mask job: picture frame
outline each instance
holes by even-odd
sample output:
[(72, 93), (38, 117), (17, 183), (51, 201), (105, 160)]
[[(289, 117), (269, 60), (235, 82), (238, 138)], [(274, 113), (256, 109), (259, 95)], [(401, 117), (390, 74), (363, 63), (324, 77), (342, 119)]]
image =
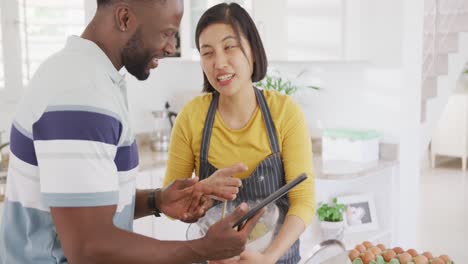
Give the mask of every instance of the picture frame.
[(343, 217), (345, 224), (345, 233), (350, 233), (368, 231), (374, 230), (379, 228), (378, 221), (378, 217), (376, 211), (373, 195), (369, 193), (362, 194), (350, 195), (345, 196), (341, 196), (337, 197), (338, 203), (344, 204), (346, 207)]

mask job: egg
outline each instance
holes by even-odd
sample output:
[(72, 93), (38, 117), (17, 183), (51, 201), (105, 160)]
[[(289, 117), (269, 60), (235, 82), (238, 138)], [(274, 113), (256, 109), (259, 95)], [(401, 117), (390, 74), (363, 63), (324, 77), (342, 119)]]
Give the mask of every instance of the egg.
[(395, 251), (391, 250), (388, 250), (384, 252), (383, 256), (385, 261), (389, 262), (391, 259), (396, 258), (397, 254), (396, 255)]
[(366, 241), (362, 243), (367, 249), (374, 247), (373, 246), (373, 244), (371, 242), (367, 241)]
[(376, 256), (380, 255), (382, 254), (382, 250), (378, 247), (375, 246), (375, 247), (370, 248), (369, 251), (370, 251)]
[(408, 253), (406, 252), (399, 254), (398, 258), (401, 264), (406, 264), (412, 260), (412, 256)]
[(348, 256), (352, 261), (360, 256), (360, 252), (358, 250), (354, 249), (350, 251), (348, 255)]
[(445, 264), (445, 262), (440, 258), (435, 258), (431, 260), (431, 264)]
[(364, 245), (360, 244), (358, 245), (354, 248), (360, 252), (360, 253), (364, 253), (366, 251), (366, 247)]
[(379, 244), (376, 246), (380, 248), (382, 252), (385, 251), (386, 247), (382, 244)]
[(421, 255), (424, 255), (426, 257), (430, 260), (434, 258), (432, 254), (429, 252), (425, 252)]
[(414, 249), (410, 249), (406, 251), (413, 257), (415, 257), (419, 255), (417, 251)]
[(413, 262), (416, 264), (428, 264), (429, 262), (429, 261), (427, 257), (423, 255), (418, 255), (413, 258)]
[(450, 259), (447, 255), (446, 255), (442, 255), (440, 256), (438, 257), (446, 262), (451, 260)]
[(405, 251), (400, 247), (395, 247), (394, 246), (393, 251), (395, 251), (396, 254), (401, 254)]
[(370, 262), (375, 260), (375, 256), (371, 251), (367, 251), (362, 257), (363, 263), (365, 264), (369, 264)]

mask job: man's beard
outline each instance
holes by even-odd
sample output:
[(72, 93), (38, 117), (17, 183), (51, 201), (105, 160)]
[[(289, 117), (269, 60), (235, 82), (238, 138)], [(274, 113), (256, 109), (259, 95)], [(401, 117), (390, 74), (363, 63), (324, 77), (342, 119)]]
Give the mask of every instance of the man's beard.
[(146, 80), (149, 76), (149, 71), (147, 71), (148, 66), (151, 60), (150, 52), (142, 50), (144, 46), (141, 37), (141, 29), (138, 29), (132, 36), (123, 49), (122, 54), (122, 63), (125, 67), (128, 72), (134, 76), (139, 80)]

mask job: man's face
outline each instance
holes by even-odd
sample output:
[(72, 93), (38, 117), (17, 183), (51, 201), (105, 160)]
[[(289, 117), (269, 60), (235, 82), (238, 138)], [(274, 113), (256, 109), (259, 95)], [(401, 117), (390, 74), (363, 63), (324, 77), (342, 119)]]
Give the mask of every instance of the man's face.
[(138, 28), (126, 44), (121, 53), (122, 58), (122, 62), (128, 72), (134, 76), (139, 80), (144, 80), (148, 78), (150, 74), (150, 70), (156, 68), (159, 63), (159, 59), (163, 58), (176, 52), (176, 38), (175, 36), (178, 31), (183, 12), (183, 0), (168, 0), (163, 4), (152, 4), (140, 9), (138, 20), (140, 21)]

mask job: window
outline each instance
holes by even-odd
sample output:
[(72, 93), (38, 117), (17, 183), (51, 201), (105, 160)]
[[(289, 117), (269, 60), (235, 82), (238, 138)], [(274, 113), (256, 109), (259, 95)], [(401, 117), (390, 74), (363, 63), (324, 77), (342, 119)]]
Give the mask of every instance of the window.
[(287, 5), (287, 10), (288, 52), (287, 57), (291, 60), (325, 60), (342, 59), (344, 56), (344, 30), (343, 26), (344, 12), (343, 0), (288, 0)]
[(234, 1), (220, 0), (190, 0), (190, 40), (191, 54), (187, 57), (195, 59), (199, 57), (199, 54), (196, 48), (195, 41), (195, 32), (197, 24), (200, 18), (205, 11), (209, 8), (217, 4), (224, 2), (235, 2), (242, 6), (242, 7), (246, 9), (249, 14), (252, 15), (252, 0), (238, 0)]
[(33, 75), (39, 65), (49, 56), (64, 47), (67, 37), (71, 35), (80, 35), (84, 29), (85, 25), (85, 21), (84, 0), (68, 0), (64, 1), (50, 0), (17, 0), (19, 9), (20, 32), (22, 61), (23, 83), (26, 84)]
[(5, 85), (5, 81), (4, 64), (4, 57), (3, 42), (2, 21), (3, 23), (1, 13), (0, 11), (0, 90), (4, 89)]

